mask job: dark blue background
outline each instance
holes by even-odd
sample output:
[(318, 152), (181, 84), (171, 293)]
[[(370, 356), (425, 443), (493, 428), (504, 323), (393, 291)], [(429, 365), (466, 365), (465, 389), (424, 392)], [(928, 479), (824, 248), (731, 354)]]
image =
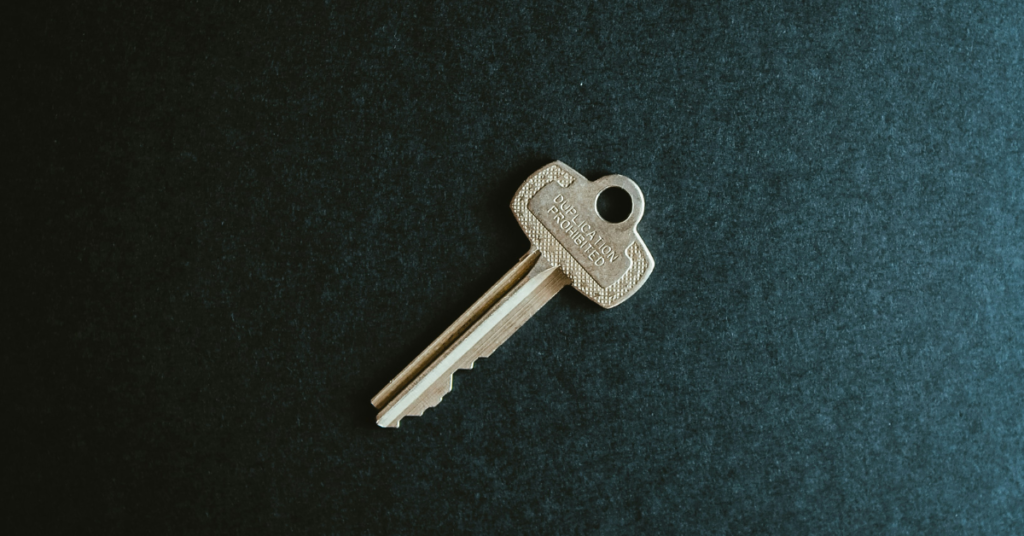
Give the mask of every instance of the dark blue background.
[[(1018, 2), (970, 1), (532, 2), (108, 2), (34, 4), (4, 18), (4, 280), (3, 289), (4, 524), (26, 534), (436, 534), (440, 533), (695, 534), (1007, 534), (1024, 532), (1024, 10)], [(460, 373), (442, 406), (393, 430), (377, 429), (368, 399), (517, 260), (529, 246), (507, 207), (515, 190), (532, 171), (557, 158), (593, 179), (610, 172), (631, 176), (646, 193), (647, 209), (639, 228), (658, 264), (644, 289), (610, 312), (566, 289), (476, 371)]]

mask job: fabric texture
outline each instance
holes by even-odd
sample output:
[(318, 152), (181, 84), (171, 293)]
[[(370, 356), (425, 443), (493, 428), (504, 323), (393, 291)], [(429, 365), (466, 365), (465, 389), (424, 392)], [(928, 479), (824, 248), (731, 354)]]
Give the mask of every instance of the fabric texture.
[[(1024, 6), (998, 1), (375, 2), (99, 2), (30, 3), (5, 18), (4, 243), (3, 315), (5, 444), (3, 525), (23, 534), (1017, 534), (1024, 532), (1024, 60)], [(646, 194), (646, 212), (638, 227), (657, 264), (645, 287), (620, 306), (606, 311), (567, 288), (489, 358), (455, 377), (455, 388), (438, 407), (392, 431), (376, 428), (370, 398), (525, 253), (529, 245), (507, 205), (531, 172), (557, 158), (593, 180), (608, 173), (629, 176)]]

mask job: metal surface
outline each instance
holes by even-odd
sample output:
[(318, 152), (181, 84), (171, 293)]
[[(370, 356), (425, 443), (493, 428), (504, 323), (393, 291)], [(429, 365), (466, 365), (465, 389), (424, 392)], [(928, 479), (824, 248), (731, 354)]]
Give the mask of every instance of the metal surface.
[[(370, 401), (380, 410), (376, 420), (380, 427), (398, 427), (402, 418), (421, 415), (425, 410), (438, 404), (452, 388), (452, 376), (456, 370), (472, 368), (477, 358), (489, 356), (563, 287), (570, 283), (582, 293), (605, 308), (616, 306), (633, 294), (646, 281), (655, 263), (635, 229), (644, 212), (644, 198), (635, 183), (622, 175), (613, 175), (591, 182), (561, 162), (553, 162), (531, 175), (518, 190), (512, 202), (512, 210), (533, 245), (514, 267), (508, 272)], [(618, 186), (630, 194), (633, 212), (621, 223), (606, 222), (597, 211), (597, 198), (605, 189)]]

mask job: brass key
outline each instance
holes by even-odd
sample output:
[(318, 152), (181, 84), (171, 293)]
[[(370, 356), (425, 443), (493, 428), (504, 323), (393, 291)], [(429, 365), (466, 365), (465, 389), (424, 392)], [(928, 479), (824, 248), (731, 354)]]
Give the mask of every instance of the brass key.
[[(377, 424), (382, 427), (398, 427), (403, 416), (421, 416), (426, 409), (436, 405), (451, 390), (453, 373), (460, 369), (470, 369), (478, 358), (487, 357), (569, 282), (581, 293), (605, 308), (615, 307), (636, 292), (648, 278), (654, 266), (653, 258), (635, 229), (644, 212), (644, 197), (634, 182), (623, 175), (610, 175), (591, 182), (562, 162), (556, 161), (533, 173), (517, 191), (511, 205), (516, 218), (531, 241), (531, 248), (512, 269), (508, 272), (371, 400), (378, 410)], [(632, 202), (632, 211), (624, 221), (612, 224), (601, 217), (597, 209), (597, 198), (605, 190), (614, 186), (625, 190)]]

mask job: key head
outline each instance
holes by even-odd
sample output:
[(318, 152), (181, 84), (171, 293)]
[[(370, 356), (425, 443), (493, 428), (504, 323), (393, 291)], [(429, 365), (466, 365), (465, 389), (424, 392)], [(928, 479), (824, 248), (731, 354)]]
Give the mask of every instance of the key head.
[[(636, 229), (644, 211), (644, 197), (634, 181), (622, 175), (609, 175), (592, 182), (559, 160), (533, 173), (517, 191), (511, 206), (516, 218), (534, 246), (552, 263), (560, 267), (568, 276), (578, 291), (605, 308), (614, 307), (635, 293), (648, 278), (654, 266), (653, 258)], [(624, 221), (616, 223), (606, 221), (597, 211), (597, 200), (601, 193), (612, 187), (620, 188), (630, 195), (633, 210)]]

